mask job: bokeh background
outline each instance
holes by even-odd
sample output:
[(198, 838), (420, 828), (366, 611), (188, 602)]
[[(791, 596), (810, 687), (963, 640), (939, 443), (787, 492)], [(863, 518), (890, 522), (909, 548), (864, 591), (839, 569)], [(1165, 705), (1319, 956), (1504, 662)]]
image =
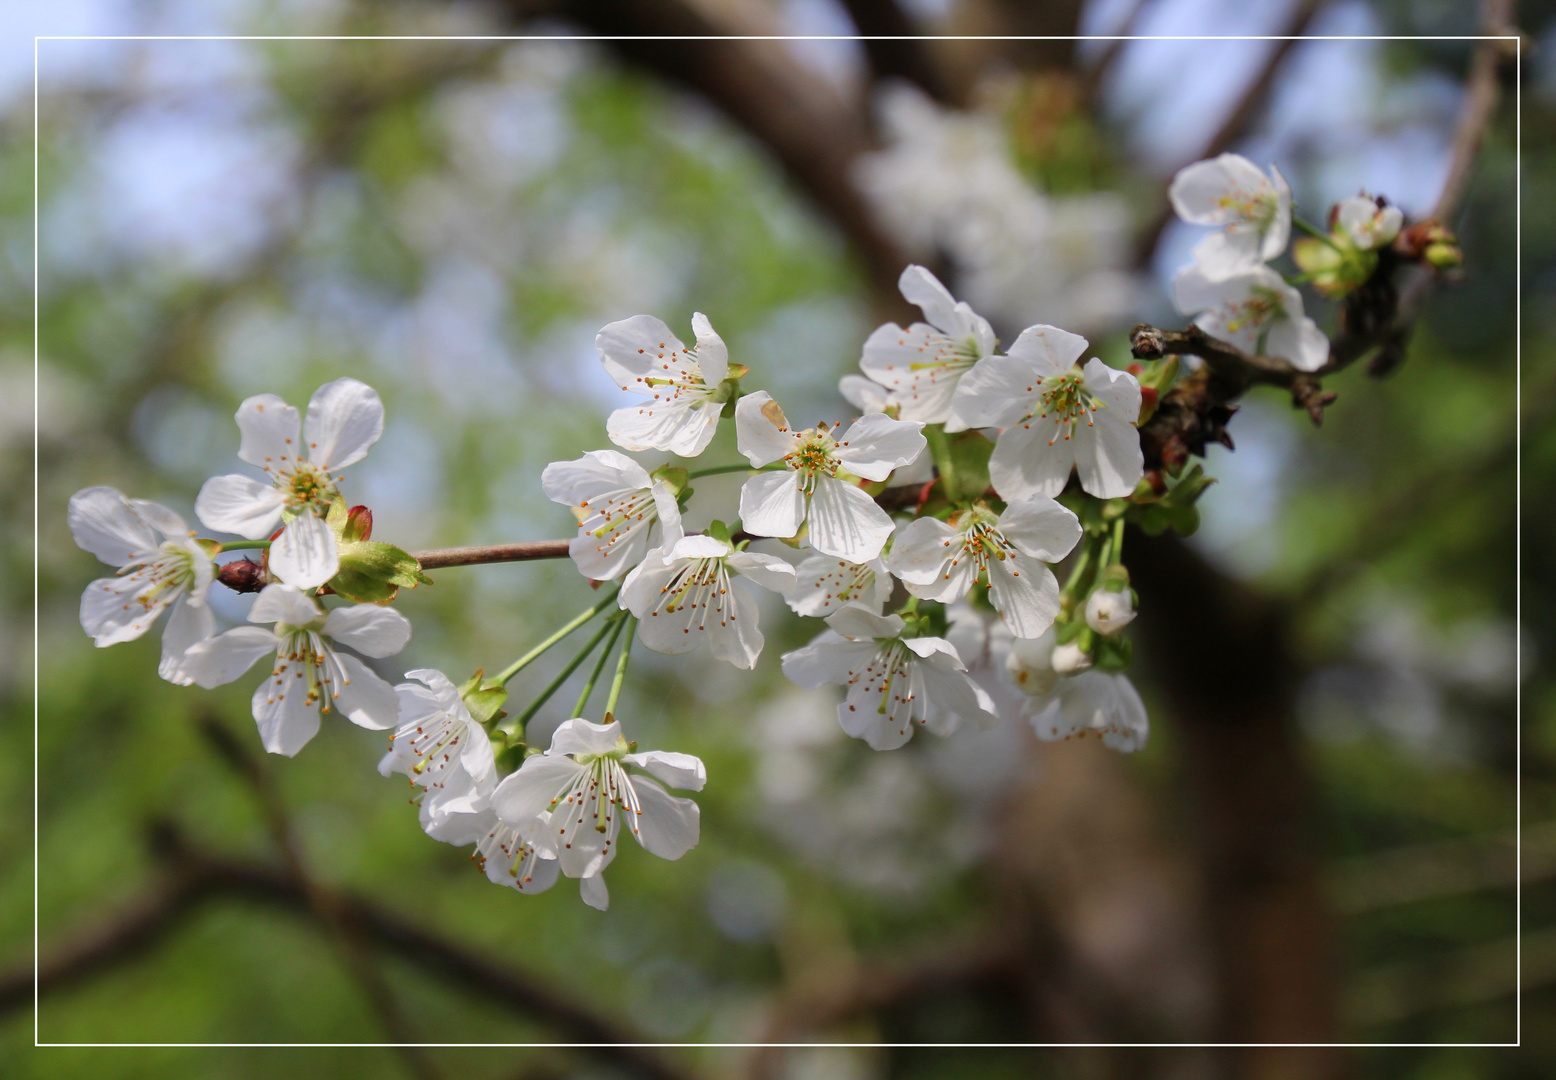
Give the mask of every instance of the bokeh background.
[[(1350, 369), (1321, 430), (1275, 393), (1253, 393), (1231, 425), (1237, 450), (1211, 449), (1203, 529), (1188, 542), (1132, 540), (1142, 601), (1134, 672), (1153, 716), (1149, 747), (1126, 760), (1088, 742), (1042, 746), (1016, 723), (877, 755), (837, 730), (830, 696), (788, 686), (775, 660), (815, 630), (769, 604), (759, 671), (638, 651), (623, 710), (642, 744), (697, 753), (709, 764), (701, 846), (674, 865), (629, 848), (610, 870), (611, 911), (585, 908), (570, 881), (535, 899), (490, 886), (460, 851), (423, 837), (403, 785), (375, 773), (384, 737), (330, 722), (297, 759), (262, 762), (311, 874), (646, 1041), (1039, 1042), (1357, 1041), (1419, 1047), (1306, 1053), (1088, 1049), (962, 1054), (864, 1046), (800, 1052), (684, 1048), (653, 1057), (556, 1049), (32, 1050), (31, 702), (38, 701), (38, 900), (43, 954), (63, 959), (155, 901), (189, 852), (267, 871), (282, 867), (257, 791), (201, 731), (212, 720), (257, 754), (246, 683), (209, 694), (156, 679), (157, 638), (97, 651), (75, 621), (80, 590), (102, 568), (70, 541), (63, 508), (75, 489), (105, 483), (191, 514), (201, 482), (236, 465), (236, 403), (268, 390), (300, 405), (319, 383), (347, 374), (375, 385), (389, 408), (385, 435), (345, 488), (375, 511), (375, 536), (411, 548), (567, 536), (572, 520), (538, 490), (544, 464), (605, 445), (604, 416), (621, 402), (591, 344), (605, 321), (651, 311), (682, 332), (700, 309), (794, 417), (841, 416), (836, 387), (873, 325), (906, 315), (891, 286), (905, 260), (933, 265), (1009, 339), (1036, 320), (1083, 332), (1117, 363), (1133, 322), (1176, 323), (1164, 290), (1198, 233), (1163, 219), (1165, 182), (1179, 166), (1226, 147), (1282, 166), (1309, 218), (1363, 187), (1423, 215), (1442, 186), (1473, 45), (1458, 40), (663, 43), (559, 40), (561, 34), (850, 33), (1464, 35), (1484, 25), (1478, 5), (1427, 0), (1065, 0), (598, 0), (477, 4), (348, 0), (42, 0), (0, 7), (0, 466), (4, 482), (4, 860), (0, 862), (0, 1073), (56, 1077), (513, 1076), (952, 1077), (1536, 1077), (1556, 1073), (1556, 702), (1550, 400), (1556, 392), (1556, 9), (1523, 4), (1522, 448), (1516, 382), (1519, 181), (1510, 72), (1459, 222), (1467, 271), (1431, 296), (1403, 367), (1384, 380)], [(194, 898), (115, 956), (51, 987), (35, 1020), (43, 1042), (382, 1042), (388, 1022), (316, 917), (261, 883)], [(398, 602), (416, 636), (379, 670), (501, 668), (592, 595), (568, 562), (444, 570)], [(414, 1039), (473, 1043), (571, 1041), (553, 1013), (376, 939), (365, 945)], [(37, 43), (40, 357), (33, 410), (33, 35), (282, 35), (255, 41), (60, 40)], [(1516, 1038), (1515, 794), (1523, 776), (1523, 1051), (1441, 1047)], [(37, 421), (37, 685), (32, 678), (30, 457)], [(550, 679), (561, 656), (515, 681), (515, 702)], [(693, 519), (739, 485), (701, 482)], [(1525, 578), (1514, 576), (1521, 448)], [(296, 40), (297, 35), (430, 35), (441, 40)], [(566, 690), (533, 723), (541, 735), (565, 717)], [(728, 429), (705, 458), (735, 461)]]

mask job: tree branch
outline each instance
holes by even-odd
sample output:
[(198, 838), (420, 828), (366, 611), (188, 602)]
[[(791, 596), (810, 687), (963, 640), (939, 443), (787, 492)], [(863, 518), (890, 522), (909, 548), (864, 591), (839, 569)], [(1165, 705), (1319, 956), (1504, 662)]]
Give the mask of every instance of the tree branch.
[(954, 104), (947, 83), (923, 40), (913, 37), (920, 31), (895, 0), (842, 0), (854, 25), (865, 39), (862, 43), (875, 78), (901, 78), (916, 85), (932, 98), (944, 104)]
[(424, 570), (470, 565), (566, 558), (570, 541), (562, 539), (521, 542), (465, 547), (434, 549), (412, 553)]
[[(39, 960), (38, 986), (41, 996), (54, 993), (86, 977), (102, 973), (140, 956), (178, 928), (183, 917), (200, 904), (213, 899), (255, 900), (307, 915), (315, 913), (311, 899), (291, 873), (260, 864), (226, 859), (191, 848), (170, 825), (155, 829), (154, 846), (165, 867), (163, 878), (139, 900), (89, 929), (73, 931), (64, 937), (71, 943)], [(561, 1038), (582, 1044), (579, 1049), (628, 1073), (651, 1080), (696, 1080), (696, 1074), (672, 1064), (652, 1049), (627, 1044), (645, 1042), (640, 1034), (620, 1027), (541, 984), (530, 975), (495, 962), (431, 932), (406, 917), (349, 892), (316, 885), (321, 896), (372, 943), (487, 1000), (554, 1027)], [(26, 1007), (32, 1001), (33, 969), (28, 963), (0, 974), (0, 1014)]]

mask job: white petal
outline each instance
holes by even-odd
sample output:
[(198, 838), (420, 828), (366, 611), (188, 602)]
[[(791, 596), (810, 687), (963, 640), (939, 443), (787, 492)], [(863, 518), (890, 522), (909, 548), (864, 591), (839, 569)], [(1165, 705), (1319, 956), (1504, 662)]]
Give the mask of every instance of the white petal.
[(176, 595), (168, 591), (142, 597), (155, 586), (148, 573), (141, 571), (128, 576), (94, 580), (83, 592), (79, 614), (81, 626), (99, 648), (137, 639), (144, 634)]
[(1046, 376), (1061, 374), (1071, 369), (1089, 347), (1086, 338), (1049, 325), (1040, 324), (1026, 328), (1007, 352), (1009, 356), (1027, 360), (1037, 371)]
[(958, 534), (948, 524), (933, 518), (923, 517), (899, 527), (892, 549), (886, 560), (889, 571), (906, 582), (917, 584), (927, 584), (939, 578), (956, 545), (960, 543)]
[(1262, 264), (1261, 251), (1263, 240), (1260, 234), (1250, 228), (1213, 232), (1202, 239), (1192, 251), (1194, 264), (1208, 281), (1222, 281), (1233, 275), (1257, 268)]
[(666, 450), (683, 457), (695, 457), (701, 454), (715, 434), (722, 405), (700, 401), (655, 402), (641, 406), (631, 406), (614, 411), (607, 420), (607, 434), (616, 445), (631, 451), (654, 449)]
[(866, 562), (879, 556), (894, 527), (892, 520), (861, 488), (829, 476), (817, 476), (811, 497), (809, 513), (809, 542), (817, 551), (853, 562)]
[(729, 567), (750, 583), (778, 593), (786, 598), (793, 594), (796, 578), (793, 566), (781, 558), (747, 551), (733, 552), (726, 560)]
[(304, 424), (304, 437), (308, 444), (309, 460), (324, 470), (341, 469), (361, 460), (382, 435), (384, 423), (384, 407), (377, 392), (362, 382), (349, 378), (341, 378), (320, 387), (311, 398)]
[(849, 374), (842, 377), (839, 382), (839, 391), (846, 401), (862, 413), (872, 413), (883, 412), (891, 403), (889, 389), (872, 379), (859, 375)]
[(541, 487), (550, 500), (569, 506), (581, 506), (603, 494), (623, 489), (649, 488), (652, 482), (648, 473), (640, 464), (623, 454), (610, 450), (589, 451), (574, 461), (552, 462), (542, 472)]
[(1084, 491), (1100, 499), (1122, 498), (1132, 493), (1143, 475), (1143, 454), (1138, 429), (1115, 415), (1098, 413), (1093, 427), (1076, 430), (1073, 447), (1078, 478)]
[(335, 694), (331, 707), (345, 716), (358, 726), (372, 730), (381, 730), (396, 727), (399, 708), (399, 697), (392, 686), (355, 657), (345, 654), (332, 654), (345, 676), (343, 684), (334, 688)]
[(658, 515), (660, 534), (659, 547), (672, 547), (685, 536), (679, 507), (675, 494), (664, 481), (653, 480), (651, 490)]
[(574, 781), (584, 768), (565, 756), (534, 755), (527, 758), (519, 769), (502, 780), (489, 798), (490, 804), (500, 819), (521, 831), (533, 824)]
[(954, 325), (956, 301), (952, 295), (930, 271), (920, 265), (909, 265), (899, 277), (899, 289), (904, 298), (922, 310), (927, 320), (943, 331), (950, 331)]
[(1034, 418), (1030, 423), (1008, 427), (999, 436), (989, 462), (991, 483), (1006, 501), (1020, 500), (1035, 495), (1057, 497), (1065, 488), (1074, 460), (1075, 438), (1055, 437), (1055, 425), (1048, 421)]
[(903, 618), (895, 614), (883, 615), (855, 607), (846, 607), (826, 619), (827, 625), (834, 632), (850, 639), (867, 640), (900, 636), (905, 626)]
[(883, 481), (897, 468), (913, 462), (927, 445), (922, 429), (923, 423), (894, 420), (881, 412), (864, 416), (849, 427), (840, 438), (836, 455), (849, 472), (872, 481)]
[(938, 735), (948, 735), (965, 721), (981, 727), (991, 726), (997, 719), (992, 707), (992, 700), (960, 669), (962, 665), (948, 642), (944, 652), (927, 657), (920, 669), (926, 697), (925, 726)]
[(148, 500), (132, 499), (127, 501), (137, 516), (168, 538), (190, 544), (187, 527), (182, 518), (165, 506)]
[(176, 685), (190, 685), (195, 681), (185, 665), (185, 656), (190, 648), (214, 635), (216, 627), (215, 618), (208, 606), (191, 604), (187, 596), (180, 596), (173, 604), (169, 619), (163, 631), (161, 660), (159, 666), (159, 676)]
[(286, 525), (281, 534), (273, 543), (269, 552), (268, 564), (271, 572), (284, 583), (303, 589), (314, 589), (325, 584), (340, 571), (337, 539), (324, 519), (308, 510)]
[(700, 378), (700, 371), (687, 355), (685, 347), (662, 320), (650, 315), (643, 314), (608, 324), (596, 336), (596, 346), (601, 350), (604, 366), (622, 389), (647, 394), (653, 393), (645, 379), (657, 376), (682, 378), (695, 374)]
[(251, 606), (248, 618), (251, 623), (284, 623), (294, 626), (303, 626), (322, 621), (325, 617), (314, 601), (305, 595), (298, 588), (285, 584), (271, 584), (262, 591)]
[(644, 769), (671, 787), (694, 791), (701, 791), (706, 782), (706, 769), (701, 759), (685, 753), (655, 751), (648, 751), (625, 755), (623, 760)]
[(251, 711), (259, 730), (263, 746), (271, 753), (292, 757), (317, 733), (320, 725), (320, 710), (317, 703), (308, 699), (306, 680), (297, 678), (287, 665), (278, 663), (278, 674), (267, 676), (255, 691), (251, 701)]
[(791, 430), (780, 408), (764, 390), (740, 397), (736, 406), (735, 417), (739, 452), (748, 458), (753, 467), (761, 467), (780, 460), (797, 449), (799, 442), (797, 434)]
[(1010, 356), (991, 356), (981, 360), (958, 381), (953, 401), (955, 414), (969, 427), (1008, 427), (1027, 415), (1038, 394), (1038, 384), (1045, 374), (1030, 359)]
[(1119, 420), (1132, 424), (1138, 419), (1141, 403), (1141, 393), (1138, 381), (1131, 373), (1111, 368), (1097, 358), (1091, 358), (1083, 369), (1087, 390), (1103, 402), (1110, 414)]
[(696, 342), (696, 357), (704, 383), (711, 387), (717, 387), (728, 375), (728, 350), (723, 340), (713, 329), (709, 320), (699, 311), (692, 316), (692, 326)]
[(325, 618), (322, 632), (337, 642), (348, 646), (369, 657), (380, 658), (398, 653), (411, 638), (411, 624), (399, 611), (366, 603), (331, 609)]
[(1271, 163), (1270, 173), (1277, 196), (1277, 213), (1264, 235), (1264, 241), (1261, 255), (1265, 261), (1273, 260), (1284, 251), (1289, 240), (1292, 221), (1292, 193), (1289, 183), (1278, 167)]
[(789, 601), (791, 609), (797, 614), (808, 617), (825, 617), (846, 604), (857, 604), (877, 613), (889, 597), (893, 581), (884, 563), (879, 557), (864, 564), (858, 564), (828, 556), (813, 555), (800, 563), (795, 569), (796, 575), (793, 593)]
[(196, 514), (206, 527), (215, 531), (231, 533), (250, 539), (260, 539), (269, 535), (280, 521), (284, 500), (282, 494), (275, 487), (241, 475), (231, 474), (211, 478), (203, 485), (196, 501)]
[(236, 628), (194, 644), (184, 655), (182, 672), (196, 684), (207, 689), (226, 684), (238, 678), (263, 656), (276, 651), (279, 643), (274, 633), (264, 627), (250, 626)]
[(758, 626), (759, 610), (755, 601), (744, 589), (736, 587), (731, 589), (722, 618), (709, 617), (706, 624), (711, 653), (715, 657), (726, 661), (743, 670), (753, 669), (763, 647), (764, 639)]
[(990, 560), (988, 572), (991, 602), (1013, 634), (1019, 638), (1035, 638), (1041, 636), (1053, 623), (1059, 611), (1059, 589), (1054, 575), (1043, 563), (1020, 554), (1013, 554), (1003, 560)]
[(248, 397), (241, 403), (235, 417), (241, 436), (238, 454), (241, 460), (272, 473), (289, 469), (304, 456), (299, 446), (300, 422), (298, 411), (273, 393)]
[[(438, 670), (430, 669), (414, 669), (406, 672), (406, 677), (421, 681), (428, 687), (439, 708), (450, 713), (464, 706), (457, 687), (448, 677)], [(325, 629), (325, 633), (331, 633), (327, 620)], [(358, 648), (355, 643), (348, 641), (346, 643)], [(338, 641), (340, 636), (332, 634)]]
[(860, 367), (871, 379), (890, 389), (889, 403), (897, 403), (902, 420), (936, 423), (948, 422), (953, 414), (953, 399), (961, 377), (969, 370), (967, 359), (959, 353), (957, 343), (940, 331), (924, 323), (916, 323), (906, 330), (893, 322), (877, 328), (863, 345)]
[(805, 516), (806, 500), (800, 488), (800, 474), (792, 469), (781, 472), (757, 473), (745, 481), (740, 492), (739, 513), (743, 528), (752, 535), (787, 538), (795, 536)]
[(604, 911), (608, 909), (609, 903), (609, 895), (603, 874), (596, 874), (580, 879), (580, 897), (589, 906), (597, 910)]
[(809, 644), (784, 654), (781, 659), (781, 669), (787, 679), (804, 689), (814, 689), (827, 684), (845, 684), (855, 668), (863, 665), (876, 650), (874, 641), (853, 642), (831, 631), (824, 631)]
[(636, 814), (626, 811), (634, 820), (627, 820), (627, 827), (646, 851), (668, 860), (677, 860), (698, 844), (700, 812), (696, 803), (689, 799), (671, 796), (654, 780), (639, 776), (630, 779), (640, 807)]
[(1083, 531), (1075, 514), (1050, 497), (1036, 495), (1010, 502), (999, 520), (999, 531), (1022, 553), (1049, 563), (1056, 563), (1069, 554), (1079, 540)]
[(1238, 191), (1253, 194), (1269, 187), (1269, 181), (1255, 164), (1240, 155), (1225, 152), (1216, 158), (1193, 163), (1178, 172), (1169, 188), (1169, 199), (1181, 219), (1194, 224), (1220, 225), (1241, 219), (1241, 215), (1224, 203), (1222, 199)]
[(134, 510), (126, 498), (113, 487), (99, 486), (79, 491), (71, 497), (68, 509), (68, 522), (73, 537), (78, 545), (109, 565), (117, 567), (135, 561), (158, 548), (159, 540), (147, 523)]
[(730, 555), (733, 550), (731, 545), (708, 534), (686, 535), (669, 550), (668, 559), (679, 559), (723, 558)]
[(621, 735), (620, 723), (596, 724), (582, 718), (574, 718), (561, 723), (553, 734), (548, 754), (555, 755), (598, 754), (614, 750)]
[(1302, 371), (1315, 371), (1323, 367), (1329, 360), (1330, 344), (1327, 337), (1311, 318), (1304, 317), (1280, 320), (1271, 326), (1267, 340), (1267, 350), (1269, 354), (1287, 359), (1293, 366)]

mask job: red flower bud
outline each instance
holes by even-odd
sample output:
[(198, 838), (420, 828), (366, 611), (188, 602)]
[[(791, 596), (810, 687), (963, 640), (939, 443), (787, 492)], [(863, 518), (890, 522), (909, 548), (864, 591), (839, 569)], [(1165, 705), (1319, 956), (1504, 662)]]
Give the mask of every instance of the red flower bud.
[(370, 539), (373, 525), (372, 511), (364, 505), (357, 505), (349, 509), (344, 529), (344, 539), (348, 541), (365, 541)]

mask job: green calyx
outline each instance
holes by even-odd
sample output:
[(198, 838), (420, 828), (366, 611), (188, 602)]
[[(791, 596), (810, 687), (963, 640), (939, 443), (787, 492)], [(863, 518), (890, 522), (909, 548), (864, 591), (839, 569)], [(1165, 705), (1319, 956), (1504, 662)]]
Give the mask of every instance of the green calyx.
[(458, 687), (458, 691), (472, 717), (490, 731), (507, 713), (501, 709), (508, 696), (505, 684), (498, 680), (484, 677), (484, 669), (478, 669), (473, 675)]
[(327, 586), (336, 593), (356, 602), (386, 603), (394, 599), (401, 587), (411, 588), (432, 582), (422, 571), (420, 563), (408, 553), (393, 545), (367, 539), (372, 530), (372, 514), (366, 507), (347, 508), (343, 499), (336, 495), (325, 521), (336, 535), (340, 570)]
[(1343, 230), (1336, 230), (1324, 238), (1308, 237), (1297, 240), (1292, 247), (1293, 259), (1306, 277), (1321, 294), (1333, 298), (1343, 297), (1363, 284), (1371, 277), (1377, 266), (1379, 256), (1375, 250), (1364, 250), (1357, 247)]

